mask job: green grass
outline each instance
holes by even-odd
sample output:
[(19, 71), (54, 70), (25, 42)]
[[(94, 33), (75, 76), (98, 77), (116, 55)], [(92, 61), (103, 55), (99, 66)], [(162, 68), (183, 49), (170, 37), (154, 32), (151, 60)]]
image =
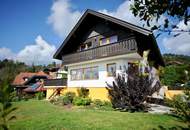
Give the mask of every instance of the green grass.
[(19, 108), (14, 113), (18, 118), (10, 123), (10, 129), (13, 130), (156, 130), (154, 129), (161, 130), (165, 130), (158, 127), (164, 127), (166, 130), (173, 127), (179, 128), (182, 127), (188, 127), (182, 122), (176, 118), (168, 115), (164, 115), (144, 113), (133, 113), (113, 111), (106, 111), (91, 109), (77, 108), (67, 109), (60, 106), (56, 106), (46, 101), (28, 100), (30, 101), (24, 101), (13, 103)]

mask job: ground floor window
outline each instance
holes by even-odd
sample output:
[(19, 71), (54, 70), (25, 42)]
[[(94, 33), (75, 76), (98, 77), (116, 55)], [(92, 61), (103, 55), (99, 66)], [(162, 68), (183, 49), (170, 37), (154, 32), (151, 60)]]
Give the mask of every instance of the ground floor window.
[(107, 64), (107, 75), (109, 76), (113, 76), (116, 72), (116, 63), (110, 63), (112, 64)]
[(72, 80), (85, 80), (98, 79), (99, 77), (98, 67), (90, 67), (86, 68), (74, 69), (70, 71), (71, 79)]

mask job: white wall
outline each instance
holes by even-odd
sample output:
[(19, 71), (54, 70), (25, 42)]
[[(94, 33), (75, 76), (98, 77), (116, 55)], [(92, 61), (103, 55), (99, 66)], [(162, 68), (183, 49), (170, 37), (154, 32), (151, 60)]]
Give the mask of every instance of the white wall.
[[(129, 67), (128, 66), (128, 62), (131, 61), (135, 61), (140, 60), (143, 58), (137, 53), (130, 53), (132, 54), (128, 54), (117, 56), (106, 58), (99, 59), (95, 60), (92, 60), (85, 62), (78, 63), (67, 65), (68, 67), (68, 75), (67, 86), (70, 87), (105, 87), (107, 86), (106, 82), (112, 85), (113, 77), (108, 77), (107, 74), (107, 64), (114, 63), (116, 63), (116, 73), (120, 72), (120, 66), (121, 66), (123, 70), (123, 66)], [(71, 80), (70, 70), (71, 71), (73, 69), (85, 68), (90, 67), (95, 67), (93, 66), (98, 66), (99, 74), (99, 79), (97, 80)]]

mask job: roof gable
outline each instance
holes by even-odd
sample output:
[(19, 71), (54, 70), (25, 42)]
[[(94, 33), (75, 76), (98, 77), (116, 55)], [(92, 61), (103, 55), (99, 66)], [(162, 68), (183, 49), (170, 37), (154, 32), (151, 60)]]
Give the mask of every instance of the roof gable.
[(82, 16), (78, 22), (74, 27), (67, 37), (66, 38), (62, 44), (58, 49), (54, 55), (53, 57), (56, 59), (61, 59), (61, 52), (64, 47), (68, 42), (71, 38), (73, 36), (74, 36), (76, 31), (81, 25), (89, 20), (88, 16), (94, 17), (101, 18), (108, 21), (119, 25), (132, 30), (143, 34), (145, 35), (149, 35), (152, 34), (152, 31), (149, 30), (135, 25), (119, 19), (113, 17), (108, 15), (104, 14), (88, 9), (87, 9), (85, 13)]

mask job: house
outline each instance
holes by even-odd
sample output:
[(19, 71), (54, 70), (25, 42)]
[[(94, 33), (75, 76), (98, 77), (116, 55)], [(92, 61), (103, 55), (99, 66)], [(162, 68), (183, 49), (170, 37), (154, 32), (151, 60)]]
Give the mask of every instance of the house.
[[(42, 71), (40, 71), (36, 73), (26, 72), (22, 72), (16, 76), (12, 84), (13, 87), (15, 87), (17, 94), (17, 95), (21, 96), (22, 94), (29, 93), (34, 93), (38, 91), (39, 91), (39, 87), (42, 87), (40, 86), (44, 83), (41, 83), (41, 81), (47, 79), (51, 78), (52, 77)], [(42, 88), (40, 89), (41, 91), (42, 89)], [(35, 89), (37, 89), (38, 87), (38, 90)]]
[(46, 92), (46, 99), (48, 100), (52, 98), (57, 95), (60, 95), (61, 94), (61, 90), (65, 88), (67, 83), (67, 71), (65, 71), (65, 68), (61, 66), (57, 66), (52, 68), (47, 68), (45, 71), (49, 73), (50, 76), (51, 74), (52, 78), (50, 79), (46, 79), (44, 82), (44, 87), (47, 91)]
[(137, 61), (142, 61), (143, 51), (149, 50), (148, 61), (154, 66), (155, 70), (159, 68), (159, 66), (164, 66), (164, 62), (161, 55), (154, 36), (152, 31), (146, 29), (121, 20), (98, 12), (88, 9), (83, 15), (66, 38), (62, 44), (58, 49), (54, 55), (54, 58), (57, 59), (62, 60), (62, 63), (68, 68), (67, 83), (66, 87), (63, 88), (63, 93), (70, 91), (77, 92), (77, 88), (83, 87), (88, 88), (90, 93), (89, 96), (94, 99), (108, 100), (108, 97), (106, 87), (106, 82), (111, 83), (113, 80), (112, 71), (119, 73), (123, 67), (127, 67)]

